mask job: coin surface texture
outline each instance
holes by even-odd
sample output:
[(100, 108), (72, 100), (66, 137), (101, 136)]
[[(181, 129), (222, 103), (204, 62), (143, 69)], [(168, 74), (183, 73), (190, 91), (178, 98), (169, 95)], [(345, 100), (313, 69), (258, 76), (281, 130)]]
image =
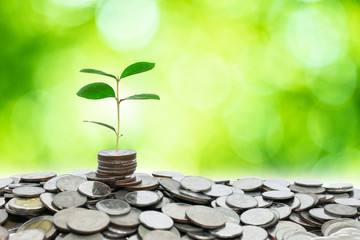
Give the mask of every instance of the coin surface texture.
[(186, 216), (189, 220), (189, 221), (196, 225), (200, 226), (207, 229), (216, 229), (225, 226), (226, 220), (224, 215), (212, 208), (204, 206), (198, 205), (197, 205), (189, 207), (185, 210)]

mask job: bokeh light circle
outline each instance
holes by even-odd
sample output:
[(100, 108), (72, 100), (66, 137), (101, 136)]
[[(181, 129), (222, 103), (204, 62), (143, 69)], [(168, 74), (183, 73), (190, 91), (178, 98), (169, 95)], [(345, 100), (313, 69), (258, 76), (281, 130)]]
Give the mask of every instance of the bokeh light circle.
[(98, 29), (105, 40), (111, 47), (117, 50), (127, 51), (139, 49), (147, 45), (154, 36), (158, 28), (160, 15), (156, 0), (109, 0), (104, 2), (104, 4), (100, 6), (97, 13), (96, 22)]
[(185, 105), (201, 110), (209, 109), (214, 107), (221, 103), (229, 93), (231, 84), (231, 75), (225, 61), (219, 56), (211, 52), (199, 51), (187, 53), (177, 59), (172, 68), (170, 77), (172, 90), (176, 97)]

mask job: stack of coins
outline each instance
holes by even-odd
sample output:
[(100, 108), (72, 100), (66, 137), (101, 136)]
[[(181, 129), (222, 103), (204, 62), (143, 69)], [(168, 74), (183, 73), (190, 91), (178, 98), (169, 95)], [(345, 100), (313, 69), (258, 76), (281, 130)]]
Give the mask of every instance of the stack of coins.
[[(132, 176), (135, 171), (137, 166), (136, 155), (136, 151), (131, 149), (120, 149), (117, 151), (113, 149), (108, 149), (110, 150), (105, 150), (98, 152), (98, 167), (96, 171), (96, 177), (105, 179), (119, 180), (128, 178)], [(113, 180), (109, 182), (114, 182)]]
[(123, 178), (121, 183), (140, 182), (136, 184), (110, 187), (105, 183), (93, 180), (97, 173), (84, 170), (58, 176), (54, 173), (38, 173), (14, 176), (0, 180), (3, 191), (0, 200), (0, 239), (21, 240), (25, 239), (40, 240), (52, 239), (57, 240), (74, 240), (78, 239), (105, 240), (116, 239), (139, 240), (186, 240), (217, 239), (250, 240), (322, 240), (346, 239), (353, 240), (360, 239), (360, 189), (356, 189), (351, 183), (335, 183), (324, 186), (321, 181), (299, 179), (293, 183), (280, 179), (262, 179), (255, 177), (243, 177), (234, 181), (227, 179), (212, 180), (199, 176), (185, 176), (179, 172), (155, 171), (151, 175), (144, 173), (135, 173), (130, 177), (135, 179), (128, 182)]

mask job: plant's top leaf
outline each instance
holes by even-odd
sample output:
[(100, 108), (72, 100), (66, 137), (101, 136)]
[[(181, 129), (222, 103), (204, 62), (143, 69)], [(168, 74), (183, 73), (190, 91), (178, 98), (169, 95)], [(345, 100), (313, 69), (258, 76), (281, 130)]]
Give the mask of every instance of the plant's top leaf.
[(108, 128), (112, 130), (116, 133), (116, 132), (115, 128), (110, 125), (104, 123), (93, 121), (84, 120), (84, 122), (87, 122), (97, 124)]
[(123, 78), (136, 74), (148, 71), (154, 68), (155, 64), (156, 63), (144, 62), (138, 62), (131, 65), (130, 65), (122, 72), (121, 77), (122, 78)]
[(110, 97), (114, 97), (115, 99), (115, 93), (113, 88), (107, 84), (105, 83), (99, 82), (95, 82), (97, 83), (91, 83), (86, 85), (80, 89), (77, 93), (78, 96), (81, 97), (88, 99), (94, 99), (92, 100), (102, 99)]
[(98, 70), (86, 68), (87, 69), (83, 69), (79, 71), (85, 73), (90, 73), (102, 75), (114, 78), (115, 79), (117, 79), (115, 75), (109, 74), (104, 72), (100, 70)]
[(154, 94), (135, 94), (137, 95), (133, 95), (122, 99), (119, 101), (130, 100), (148, 100), (146, 99), (160, 100), (160, 97), (158, 95)]

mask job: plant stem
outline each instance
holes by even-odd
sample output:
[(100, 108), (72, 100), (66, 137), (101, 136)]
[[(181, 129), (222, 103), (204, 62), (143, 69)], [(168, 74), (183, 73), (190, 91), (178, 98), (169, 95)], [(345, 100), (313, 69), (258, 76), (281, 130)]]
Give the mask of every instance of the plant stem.
[(119, 88), (119, 83), (120, 79), (117, 79), (116, 94), (117, 110), (117, 125), (116, 142), (116, 152), (118, 152), (118, 148), (120, 132), (120, 105)]

